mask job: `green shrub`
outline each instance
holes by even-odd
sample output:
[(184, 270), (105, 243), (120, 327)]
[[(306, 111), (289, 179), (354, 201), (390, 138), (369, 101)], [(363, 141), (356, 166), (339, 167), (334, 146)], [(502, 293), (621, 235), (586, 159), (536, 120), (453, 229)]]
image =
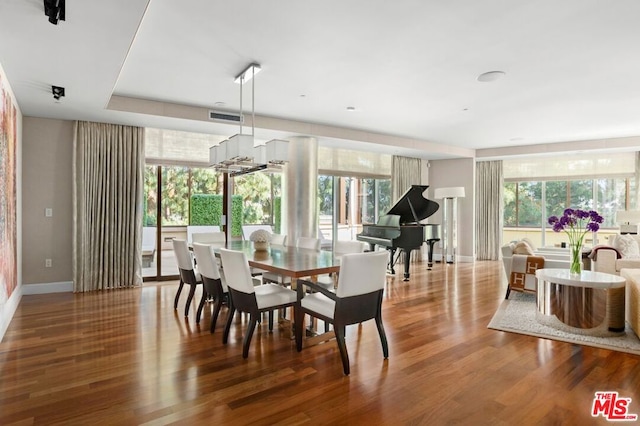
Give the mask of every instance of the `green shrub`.
[(242, 236), (243, 212), (243, 197), (240, 195), (233, 195), (231, 200), (232, 206), (231, 205), (232, 226), (231, 230), (232, 236)]
[[(223, 204), (223, 199), (222, 195), (216, 194), (194, 194), (191, 196), (190, 211), (190, 225), (221, 225), (222, 210)], [(232, 195), (232, 202), (231, 212), (232, 220), (232, 236), (240, 236), (242, 233), (242, 221), (243, 203), (242, 196), (238, 195)]]
[(191, 196), (190, 211), (190, 225), (220, 225), (220, 221), (222, 213), (222, 195), (214, 194), (195, 194)]
[(273, 220), (274, 220), (275, 233), (280, 234), (281, 232), (281, 197), (274, 197), (274, 210), (273, 214), (274, 216)]

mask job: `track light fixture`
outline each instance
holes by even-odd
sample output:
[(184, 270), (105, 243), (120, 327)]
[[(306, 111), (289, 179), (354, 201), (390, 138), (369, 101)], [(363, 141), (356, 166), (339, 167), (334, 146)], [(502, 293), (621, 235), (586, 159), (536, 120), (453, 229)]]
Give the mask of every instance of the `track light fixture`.
[(65, 96), (65, 89), (64, 87), (56, 86), (52, 86), (52, 93), (55, 100), (59, 102), (60, 98)]
[(48, 19), (51, 24), (57, 25), (59, 20), (65, 20), (65, 0), (44, 0), (44, 12)]

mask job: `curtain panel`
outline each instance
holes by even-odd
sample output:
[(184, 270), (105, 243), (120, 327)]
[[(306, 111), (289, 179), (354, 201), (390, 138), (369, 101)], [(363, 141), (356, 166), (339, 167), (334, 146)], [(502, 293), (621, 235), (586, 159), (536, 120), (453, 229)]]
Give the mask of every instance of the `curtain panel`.
[[(404, 157), (400, 156), (393, 156), (392, 159), (391, 180), (392, 194), (392, 204), (395, 204), (410, 186), (416, 184), (421, 184), (421, 160), (417, 158)], [(419, 256), (415, 255), (411, 258), (411, 262), (417, 262), (423, 259), (426, 253), (425, 244), (424, 243)], [(404, 262), (404, 258), (400, 259)]]
[(82, 292), (133, 287), (142, 284), (141, 263), (141, 252), (143, 204), (144, 138), (144, 128), (101, 123), (76, 122), (74, 136), (73, 181), (73, 270), (74, 292)]
[(476, 239), (476, 258), (479, 260), (498, 260), (500, 255), (501, 236), (503, 229), (503, 166), (502, 161), (484, 161), (476, 163), (476, 223), (475, 227)]

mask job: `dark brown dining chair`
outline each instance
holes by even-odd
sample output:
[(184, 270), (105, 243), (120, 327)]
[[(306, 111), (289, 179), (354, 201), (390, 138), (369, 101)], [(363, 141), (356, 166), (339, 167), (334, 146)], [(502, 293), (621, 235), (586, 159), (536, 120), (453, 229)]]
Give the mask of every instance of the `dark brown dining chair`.
[(248, 313), (250, 318), (243, 340), (243, 358), (247, 358), (251, 339), (260, 316), (264, 312), (269, 312), (269, 331), (273, 330), (273, 310), (297, 305), (296, 292), (275, 284), (266, 284), (255, 286), (246, 255), (242, 252), (225, 249), (220, 249), (220, 254), (223, 270), (227, 271), (226, 276), (230, 299), (228, 316), (223, 336), (223, 344), (227, 343), (231, 325), (235, 311)]
[[(203, 284), (204, 290), (206, 293), (206, 297), (213, 299), (214, 309), (211, 317), (210, 332), (214, 333), (217, 320), (223, 303), (228, 302), (228, 290), (224, 274), (219, 269), (212, 246), (208, 244), (197, 243), (193, 242), (193, 250)], [(205, 303), (203, 298), (198, 310), (196, 322), (199, 323), (202, 310)]]
[[(194, 265), (191, 253), (189, 251), (186, 240), (180, 239), (172, 239), (173, 249), (177, 262), (179, 271), (180, 279), (179, 287), (174, 302), (174, 309), (177, 309), (178, 303), (184, 284), (188, 284), (190, 288), (185, 307), (184, 316), (188, 317), (190, 305), (194, 295), (197, 286), (202, 283), (201, 277)], [(203, 292), (201, 303), (203, 303), (206, 296), (205, 292)]]
[[(307, 280), (297, 280), (297, 291), (299, 303), (295, 310), (295, 333), (297, 350), (301, 352), (303, 343), (304, 315), (307, 314), (332, 324), (342, 360), (344, 375), (350, 375), (349, 359), (345, 339), (345, 330), (347, 325), (360, 323), (371, 319), (375, 319), (382, 346), (384, 358), (388, 359), (388, 345), (383, 325), (381, 311), (384, 288), (386, 281), (386, 269), (388, 253), (382, 252), (374, 252), (346, 254), (342, 256), (337, 288), (335, 294), (323, 286)], [(304, 287), (312, 288), (313, 293), (307, 293)]]

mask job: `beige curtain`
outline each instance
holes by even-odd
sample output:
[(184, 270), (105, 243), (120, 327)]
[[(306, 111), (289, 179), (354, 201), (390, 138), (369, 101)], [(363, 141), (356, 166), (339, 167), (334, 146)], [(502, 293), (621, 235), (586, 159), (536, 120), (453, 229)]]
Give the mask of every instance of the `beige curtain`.
[[(398, 156), (393, 156), (392, 161), (391, 179), (392, 193), (392, 206), (402, 196), (411, 185), (421, 184), (421, 159)], [(412, 262), (416, 262), (421, 261), (424, 255), (426, 245), (423, 244), (423, 248), (419, 251), (415, 251), (411, 259)], [(399, 259), (399, 261), (404, 262), (404, 259)]]
[(142, 284), (141, 267), (142, 211), (144, 155), (144, 128), (91, 122), (75, 122), (73, 170), (74, 187), (73, 204), (73, 268), (74, 292), (82, 292), (132, 287)]
[(476, 223), (475, 227), (476, 239), (476, 256), (478, 260), (498, 260), (500, 253), (501, 238), (503, 227), (503, 178), (502, 161), (484, 161), (476, 163)]
[(635, 206), (632, 206), (631, 209), (640, 210), (640, 151), (635, 153), (635, 170), (634, 177), (635, 183), (634, 181), (635, 193)]

